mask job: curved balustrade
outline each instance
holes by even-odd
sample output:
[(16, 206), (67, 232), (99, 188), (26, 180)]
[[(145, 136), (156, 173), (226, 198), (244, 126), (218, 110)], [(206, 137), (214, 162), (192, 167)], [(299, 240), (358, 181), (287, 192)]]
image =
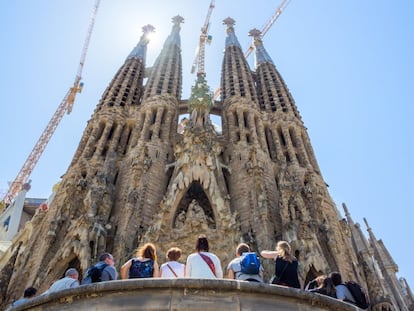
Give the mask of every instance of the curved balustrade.
[(169, 279), (156, 278), (148, 279), (123, 280), (91, 284), (46, 295), (36, 297), (24, 305), (14, 308), (13, 311), (24, 310), (60, 310), (73, 310), (82, 311), (91, 310), (108, 311), (118, 310), (127, 311), (131, 310), (178, 311), (260, 310), (262, 311), (273, 310), (299, 310), (303, 311), (316, 310), (354, 311), (360, 309), (356, 307), (325, 296), (286, 287), (229, 280), (197, 279)]

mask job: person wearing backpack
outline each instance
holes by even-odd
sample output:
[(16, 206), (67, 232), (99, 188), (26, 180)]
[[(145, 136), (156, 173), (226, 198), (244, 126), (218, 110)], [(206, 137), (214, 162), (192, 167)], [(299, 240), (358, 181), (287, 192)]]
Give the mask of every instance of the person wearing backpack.
[(151, 243), (146, 243), (136, 251), (136, 257), (129, 260), (121, 266), (121, 279), (144, 278), (159, 277), (159, 266), (157, 262), (156, 247)]
[(343, 301), (350, 302), (356, 305), (356, 302), (354, 298), (349, 290), (342, 281), (342, 277), (340, 273), (338, 272), (333, 272), (330, 274), (330, 278), (331, 278), (336, 290), (336, 298)]
[(102, 253), (99, 258), (99, 262), (92, 266), (86, 271), (85, 276), (81, 283), (82, 285), (99, 282), (115, 280), (117, 279), (117, 274), (116, 270), (114, 266), (114, 259), (111, 253)]
[(366, 309), (370, 306), (370, 302), (368, 296), (360, 285), (356, 282), (350, 281), (343, 283), (341, 275), (339, 272), (332, 272), (330, 275), (332, 281), (335, 286), (337, 299), (347, 302), (349, 302), (357, 306), (362, 309)]
[(275, 251), (265, 250), (261, 251), (261, 256), (268, 259), (273, 259), (275, 262), (275, 273), (271, 281), (271, 284), (281, 285), (296, 288), (301, 288), (298, 276), (298, 262), (296, 258), (291, 253), (291, 247), (289, 243), (285, 241), (279, 241), (276, 246)]
[(236, 249), (236, 257), (228, 264), (227, 269), (227, 277), (230, 279), (234, 279), (255, 282), (263, 282), (262, 275), (263, 277), (263, 268), (257, 255), (255, 252), (250, 252), (250, 247), (245, 243), (240, 243)]

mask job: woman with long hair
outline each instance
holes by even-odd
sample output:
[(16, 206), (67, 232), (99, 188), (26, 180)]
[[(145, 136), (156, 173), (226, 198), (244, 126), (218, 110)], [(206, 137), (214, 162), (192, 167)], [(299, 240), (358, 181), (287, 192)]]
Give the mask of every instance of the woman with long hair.
[(142, 247), (138, 248), (135, 255), (136, 257), (129, 260), (121, 266), (121, 279), (134, 278), (142, 278), (159, 277), (159, 266), (157, 262), (156, 247), (151, 243), (145, 243)]
[(276, 246), (276, 248), (274, 251), (264, 250), (261, 252), (261, 256), (268, 259), (273, 259), (275, 262), (275, 272), (271, 284), (282, 285), (295, 288), (301, 288), (300, 283), (298, 277), (298, 262), (296, 258), (291, 253), (291, 247), (289, 243), (285, 241), (279, 241)]

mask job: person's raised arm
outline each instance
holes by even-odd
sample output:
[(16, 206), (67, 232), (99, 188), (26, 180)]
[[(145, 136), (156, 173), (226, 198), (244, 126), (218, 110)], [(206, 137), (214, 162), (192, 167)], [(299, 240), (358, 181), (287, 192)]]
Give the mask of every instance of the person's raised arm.
[(277, 257), (278, 253), (275, 251), (264, 250), (262, 251), (261, 251), (260, 255), (265, 258), (270, 259), (275, 259)]

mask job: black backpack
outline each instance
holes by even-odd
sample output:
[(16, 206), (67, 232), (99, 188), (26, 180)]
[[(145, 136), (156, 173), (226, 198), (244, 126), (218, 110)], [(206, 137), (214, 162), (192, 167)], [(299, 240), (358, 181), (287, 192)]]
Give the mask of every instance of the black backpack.
[(91, 283), (99, 282), (103, 281), (101, 279), (102, 272), (107, 266), (107, 264), (103, 264), (103, 265), (95, 265), (91, 267), (88, 271), (88, 276), (90, 277), (91, 281)]
[(352, 281), (349, 281), (344, 284), (348, 289), (351, 293), (355, 301), (355, 303), (358, 307), (362, 309), (366, 309), (370, 306), (370, 302), (368, 296), (362, 287), (357, 283)]

